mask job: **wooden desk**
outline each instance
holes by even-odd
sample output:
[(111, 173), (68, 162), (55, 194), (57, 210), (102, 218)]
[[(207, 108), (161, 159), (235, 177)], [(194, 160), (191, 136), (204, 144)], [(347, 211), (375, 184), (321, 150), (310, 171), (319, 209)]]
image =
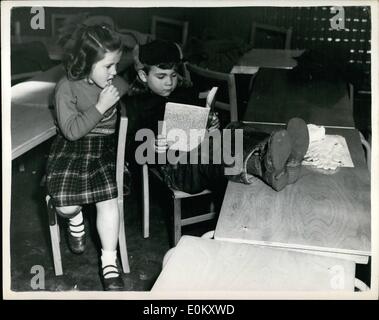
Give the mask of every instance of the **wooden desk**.
[(237, 74), (253, 74), (257, 73), (260, 67), (263, 68), (289, 69), (293, 69), (297, 64), (296, 60), (292, 59), (301, 55), (305, 50), (295, 50), (273, 49), (253, 49), (243, 55), (232, 69), (230, 73)]
[(56, 134), (56, 129), (53, 117), (50, 109), (22, 105), (12, 104), (11, 109), (11, 127), (12, 149), (12, 160), (16, 158), (45, 141)]
[[(360, 263), (367, 263), (368, 258), (371, 254), (371, 243), (370, 186), (370, 178), (358, 133), (355, 129), (328, 128), (326, 132), (330, 134), (337, 134), (345, 136), (355, 168), (340, 168), (334, 174), (326, 175), (303, 167), (302, 172), (304, 176), (294, 184), (288, 186), (280, 192), (275, 191), (258, 179), (250, 185), (229, 182), (224, 199), (215, 232), (215, 239), (277, 247), (288, 248), (323, 254), (349, 258)], [(259, 126), (263, 130), (270, 131), (269, 126)]]
[(45, 72), (41, 73), (25, 82), (19, 83), (11, 88), (11, 128), (12, 150), (12, 160), (18, 157), (56, 134), (56, 129), (52, 112), (49, 108), (52, 104), (52, 99), (56, 82), (60, 79), (64, 72), (61, 65), (52, 68)]
[[(175, 248), (154, 285), (151, 291), (224, 291), (228, 292), (235, 291), (281, 291), (285, 290), (298, 291), (320, 291), (342, 290), (353, 291), (354, 283), (355, 264), (351, 261), (319, 256), (303, 253), (273, 248), (206, 239), (189, 236), (183, 236)], [(340, 283), (335, 277), (340, 270)]]

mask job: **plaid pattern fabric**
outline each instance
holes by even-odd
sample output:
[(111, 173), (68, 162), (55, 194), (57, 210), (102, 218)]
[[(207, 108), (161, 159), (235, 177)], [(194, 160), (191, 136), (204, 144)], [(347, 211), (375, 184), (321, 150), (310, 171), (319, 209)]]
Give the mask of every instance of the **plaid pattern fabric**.
[(54, 205), (58, 207), (62, 206), (79, 205), (94, 203), (111, 199), (117, 198), (116, 170), (116, 153), (115, 151), (116, 135), (90, 136), (88, 135), (76, 141), (68, 141), (63, 136), (58, 135), (52, 145), (47, 164), (47, 177), (46, 181), (48, 194), (52, 197)]

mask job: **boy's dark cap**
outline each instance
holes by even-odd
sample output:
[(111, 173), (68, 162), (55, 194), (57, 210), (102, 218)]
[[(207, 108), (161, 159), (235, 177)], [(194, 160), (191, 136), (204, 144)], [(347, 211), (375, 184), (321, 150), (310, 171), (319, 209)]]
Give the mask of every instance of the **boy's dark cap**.
[(179, 63), (181, 60), (181, 53), (180, 49), (177, 44), (173, 42), (162, 40), (155, 40), (151, 42), (140, 46), (139, 51), (139, 60), (144, 64), (153, 65), (157, 65), (163, 63)]

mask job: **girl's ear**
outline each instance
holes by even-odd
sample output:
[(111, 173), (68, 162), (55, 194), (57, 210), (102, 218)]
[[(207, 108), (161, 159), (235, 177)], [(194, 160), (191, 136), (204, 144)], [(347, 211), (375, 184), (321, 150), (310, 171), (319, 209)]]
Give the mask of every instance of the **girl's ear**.
[(147, 82), (147, 76), (144, 70), (138, 70), (138, 75), (141, 81), (145, 83)]

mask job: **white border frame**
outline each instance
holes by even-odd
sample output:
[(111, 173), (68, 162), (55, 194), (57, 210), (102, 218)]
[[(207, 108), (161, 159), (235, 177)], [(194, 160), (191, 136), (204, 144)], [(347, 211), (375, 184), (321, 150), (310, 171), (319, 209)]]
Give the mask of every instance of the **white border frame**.
[(378, 250), (379, 246), (378, 235), (379, 225), (378, 215), (379, 211), (378, 200), (378, 179), (379, 169), (376, 161), (379, 157), (378, 150), (379, 143), (378, 138), (379, 111), (378, 90), (378, 32), (378, 3), (374, 0), (361, 1), (357, 0), (332, 0), (328, 1), (316, 0), (303, 1), (299, 0), (287, 1), (281, 0), (273, 1), (268, 4), (266, 0), (249, 1), (245, 0), (233, 1), (207, 1), (195, 0), (190, 2), (181, 0), (168, 0), (152, 1), (112, 1), (110, 7), (171, 7), (175, 6), (188, 7), (194, 7), (273, 6), (362, 6), (367, 5), (371, 7), (372, 34), (371, 51), (372, 57), (371, 61), (372, 109), (372, 157), (373, 161), (371, 174), (372, 252), (371, 279), (371, 291), (358, 293), (304, 292), (244, 292), (233, 294), (229, 292), (171, 292), (162, 294), (135, 292), (19, 292), (11, 291), (10, 272), (10, 199), (12, 165), (11, 156), (10, 125), (10, 25), (10, 11), (12, 7), (27, 6), (80, 7), (105, 7), (104, 1), (12, 1), (1, 2), (1, 20), (2, 26), (1, 39), (3, 46), (1, 55), (2, 67), (2, 132), (3, 200), (3, 298), (8, 299), (26, 299), (30, 300), (39, 299), (58, 299), (62, 300), (69, 299), (113, 300), (170, 299), (244, 299), (248, 300), (255, 299), (360, 299), (378, 299)]

